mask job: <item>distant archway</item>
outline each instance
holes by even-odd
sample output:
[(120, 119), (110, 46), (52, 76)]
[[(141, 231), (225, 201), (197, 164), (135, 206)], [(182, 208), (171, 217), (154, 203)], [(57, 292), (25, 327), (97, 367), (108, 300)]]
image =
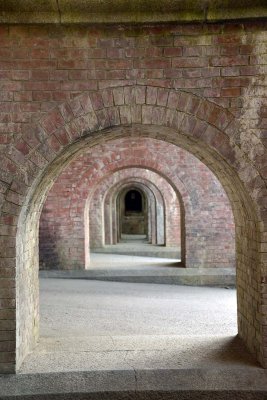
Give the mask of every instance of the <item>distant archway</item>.
[[(158, 174), (139, 168), (129, 168), (117, 172), (118, 176), (117, 181), (105, 194), (103, 201), (104, 201), (104, 215), (105, 221), (104, 225), (105, 233), (105, 244), (116, 244), (118, 238), (117, 227), (116, 205), (118, 193), (121, 189), (128, 185), (142, 185), (141, 187), (146, 190), (148, 198), (150, 199), (149, 204), (149, 212), (153, 215), (150, 221), (152, 225), (148, 224), (148, 240), (153, 244), (163, 245), (166, 244), (166, 219), (169, 223), (169, 214), (166, 208), (166, 197), (163, 196), (164, 187), (157, 187), (155, 184), (156, 179), (159, 186)], [(147, 178), (148, 173), (150, 179)], [(168, 185), (167, 181), (164, 185)], [(125, 176), (127, 173), (128, 177)]]
[(144, 194), (140, 191), (134, 188), (129, 188), (124, 197), (124, 215), (126, 215), (129, 213), (143, 213), (144, 211), (145, 201)]
[(150, 207), (148, 203), (149, 200), (144, 189), (140, 187), (136, 186), (130, 186), (124, 189), (118, 194), (117, 201), (117, 207), (118, 225), (119, 229), (118, 234), (118, 238), (119, 242), (122, 238), (122, 235), (139, 235), (143, 236), (148, 240), (148, 230), (149, 218), (151, 222), (151, 216), (148, 211)]
[[(88, 220), (85, 224), (85, 230), (90, 232), (89, 237), (89, 244), (91, 249), (103, 247), (106, 244), (114, 244), (118, 243), (118, 228), (117, 201), (118, 193), (124, 188), (132, 185), (136, 185), (146, 192), (149, 202), (148, 212), (152, 215), (153, 224), (148, 224), (148, 239), (152, 244), (182, 247), (181, 240), (184, 221), (181, 215), (184, 208), (181, 198), (181, 194), (176, 193), (177, 188), (173, 187), (161, 176), (157, 173), (141, 167), (127, 167), (126, 165), (121, 169), (113, 171), (110, 164), (107, 169), (107, 176), (105, 169), (102, 168), (103, 176), (90, 192), (88, 197), (88, 188), (87, 173), (82, 175), (81, 182), (84, 187), (85, 191), (80, 187), (80, 182), (75, 190), (75, 196), (80, 192), (85, 194), (87, 198), (88, 216)], [(53, 211), (50, 206), (55, 207), (49, 203), (48, 211), (50, 216), (55, 223)], [(181, 252), (184, 258), (184, 243)], [(44, 224), (45, 218), (41, 221), (41, 226)], [(71, 203), (75, 202), (75, 198), (69, 202)], [(45, 226), (44, 236), (47, 230)], [(59, 193), (55, 194), (58, 199)], [(74, 214), (75, 210), (69, 212)]]

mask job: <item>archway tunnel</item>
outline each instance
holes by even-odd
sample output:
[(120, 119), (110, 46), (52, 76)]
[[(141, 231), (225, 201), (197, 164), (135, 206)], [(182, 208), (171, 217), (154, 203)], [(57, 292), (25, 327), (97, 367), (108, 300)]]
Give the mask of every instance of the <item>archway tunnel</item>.
[[(72, 129), (68, 131), (68, 143), (64, 145), (56, 145), (50, 140), (52, 159), (46, 161), (28, 184), (27, 193), (20, 212), (16, 241), (17, 263), (17, 332), (16, 341), (17, 355), (16, 362), (18, 368), (28, 351), (35, 343), (38, 337), (38, 225), (42, 206), (53, 183), (67, 165), (82, 157), (86, 148), (90, 149), (100, 144), (103, 153), (103, 147), (110, 142), (118, 140), (149, 140), (162, 141), (165, 146), (173, 145), (175, 149), (182, 148), (194, 155), (215, 174), (227, 194), (234, 214), (236, 231), (236, 255), (238, 310), (238, 333), (249, 348), (263, 365), (265, 350), (263, 342), (264, 320), (261, 310), (264, 263), (259, 245), (264, 230), (262, 220), (264, 212), (256, 194), (250, 190), (252, 182), (246, 180), (243, 173), (246, 161), (249, 168), (255, 168), (247, 158), (242, 159), (242, 165), (237, 158), (240, 153), (236, 152), (229, 140), (232, 130), (237, 128), (233, 117), (218, 106), (210, 105), (211, 112), (216, 108), (219, 116), (214, 126), (206, 120), (207, 114), (194, 114), (190, 107), (191, 94), (169, 90), (167, 103), (163, 106), (151, 106), (146, 104), (146, 97), (150, 89), (143, 87), (113, 89), (113, 90), (132, 91), (140, 106), (140, 93), (144, 94), (139, 112), (133, 113), (134, 104), (125, 104), (129, 112), (127, 120), (120, 121), (117, 113), (112, 107), (120, 110), (120, 103), (102, 108), (110, 113), (104, 124), (103, 115), (98, 114), (99, 101), (93, 96), (82, 96), (74, 101), (83, 103), (83, 116), (73, 116), (73, 120), (79, 121), (83, 128), (78, 133)], [(74, 212), (79, 211), (80, 218), (74, 218), (69, 234), (70, 244), (65, 236), (64, 243), (74, 251), (70, 254), (58, 251), (61, 261), (67, 257), (67, 264), (70, 269), (89, 266), (87, 257), (89, 253), (89, 211), (88, 182), (99, 181), (103, 177), (96, 166), (97, 160), (91, 158), (90, 162), (94, 172), (87, 175), (88, 169), (78, 177), (85, 182), (77, 193), (76, 187), (71, 199), (66, 200), (73, 206), (68, 214), (71, 218)], [(191, 252), (190, 246), (193, 242), (194, 230), (187, 229), (184, 235), (184, 254), (185, 266), (196, 268), (199, 261), (211, 263), (210, 253), (204, 252), (202, 240), (196, 240)], [(185, 211), (192, 205), (176, 168), (176, 162), (171, 165), (169, 157), (168, 162), (164, 163), (166, 170), (160, 173), (169, 184), (175, 181), (176, 193), (180, 193), (184, 209), (180, 206), (181, 214), (186, 221), (187, 216), (193, 217), (192, 213)], [(153, 171), (160, 171), (158, 159), (155, 154), (150, 158), (138, 151), (138, 147), (125, 152), (129, 161), (128, 166), (136, 168), (143, 164), (143, 158), (147, 162), (146, 169)], [(48, 136), (53, 136), (54, 129), (46, 125), (45, 121), (61, 111), (57, 109), (46, 116), (39, 126), (47, 131)], [(82, 192), (85, 204), (81, 208), (72, 200)], [(114, 171), (125, 168), (124, 158), (118, 160)], [(64, 121), (64, 129), (70, 129), (70, 121)], [(203, 106), (206, 110), (206, 100), (198, 100)], [(62, 221), (66, 218), (62, 207)], [(187, 235), (191, 235), (192, 240), (188, 240)], [(62, 129), (61, 123), (56, 129)], [(114, 128), (114, 120), (118, 126)], [(164, 157), (161, 152), (161, 162)], [(203, 214), (208, 218), (209, 213)]]
[(147, 239), (148, 231), (148, 211), (147, 198), (144, 192), (140, 189), (134, 187), (130, 187), (123, 193), (120, 194), (120, 198), (118, 202), (119, 213), (119, 224), (120, 228), (119, 239), (125, 234), (132, 235), (142, 235)]
[[(159, 210), (159, 216), (163, 214), (163, 220), (156, 222), (157, 213), (154, 206), (151, 210), (154, 214), (154, 221), (149, 230), (150, 241), (157, 244), (156, 227), (160, 236), (164, 238), (165, 247), (178, 247), (182, 264), (188, 268), (234, 268), (234, 227), (232, 213), (226, 194), (216, 177), (208, 169), (205, 165), (187, 152), (171, 144), (151, 138), (125, 138), (112, 140), (101, 146), (94, 146), (93, 151), (89, 150), (72, 162), (56, 181), (47, 198), (41, 218), (40, 229), (41, 261), (44, 268), (75, 269), (90, 268), (89, 248), (99, 248), (104, 246), (105, 233), (109, 228), (112, 232), (113, 244), (118, 242), (123, 229), (118, 219), (123, 201), (116, 193), (116, 187), (108, 211), (103, 202), (111, 196), (106, 189), (123, 179), (141, 176), (151, 179), (161, 194), (164, 209)], [(172, 154), (172, 165), (163, 155)], [(84, 239), (80, 236), (84, 228)], [(101, 169), (97, 169), (97, 164), (101, 164)], [(104, 153), (104, 161), (100, 158)], [(160, 161), (156, 162), (157, 154)], [(57, 248), (55, 256), (53, 249)], [(124, 150), (131, 147), (131, 151)], [(213, 251), (216, 247), (216, 255)]]

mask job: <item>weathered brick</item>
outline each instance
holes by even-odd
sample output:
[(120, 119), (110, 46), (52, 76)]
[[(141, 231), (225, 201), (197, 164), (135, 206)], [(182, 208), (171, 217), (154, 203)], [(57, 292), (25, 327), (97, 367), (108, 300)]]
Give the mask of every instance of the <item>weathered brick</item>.
[(157, 105), (164, 106), (168, 105), (167, 104), (168, 97), (169, 93), (169, 91), (165, 89), (159, 88), (157, 94)]
[(52, 134), (54, 132), (59, 128), (64, 125), (64, 120), (61, 114), (59, 109), (56, 109), (51, 112), (50, 112), (49, 116), (42, 119), (41, 122), (42, 127), (44, 128), (48, 135)]
[(74, 117), (74, 115), (70, 106), (68, 103), (64, 103), (59, 106), (59, 109), (63, 118), (65, 122), (70, 122)]
[(124, 92), (123, 88), (116, 88), (114, 89), (113, 90), (113, 94), (114, 104), (117, 105), (123, 105), (124, 103)]
[(115, 126), (120, 124), (120, 115), (118, 107), (109, 107), (107, 111), (108, 113), (109, 118), (111, 126)]
[(173, 58), (172, 63), (172, 67), (175, 68), (197, 68), (204, 67), (208, 66), (209, 63), (207, 58), (201, 57), (203, 58), (187, 57), (181, 57), (179, 58)]
[[(84, 81), (72, 81), (61, 84), (61, 89), (63, 90), (70, 91), (77, 91), (96, 90), (97, 88), (97, 82), (96, 82), (92, 80), (88, 80)], [(52, 90), (58, 90), (60, 87), (58, 87), (54, 86), (56, 87)]]
[(222, 88), (221, 91), (221, 96), (226, 97), (236, 97), (241, 95), (241, 88), (239, 87), (233, 87), (231, 88)]
[(52, 100), (52, 92), (39, 91), (35, 91), (32, 93), (32, 97), (33, 101), (48, 101)]
[(182, 47), (167, 47), (165, 48), (164, 49), (164, 56), (169, 57), (177, 57), (182, 55), (183, 54), (183, 50)]
[(139, 59), (134, 61), (134, 68), (138, 68), (155, 69), (162, 69), (169, 68), (171, 65), (171, 63), (169, 59), (161, 58), (152, 59), (148, 58), (150, 59)]
[(179, 98), (179, 94), (172, 91), (169, 93), (167, 107), (172, 109), (176, 109), (178, 102)]
[(132, 122), (131, 114), (131, 110), (130, 106), (120, 106), (119, 108), (120, 118), (121, 124), (125, 125), (130, 125)]
[(157, 88), (151, 87), (147, 87), (146, 98), (146, 104), (156, 104), (157, 98)]
[[(104, 106), (106, 107), (110, 107), (114, 105), (113, 97), (113, 93), (111, 89), (105, 89), (107, 90), (103, 90), (102, 94), (103, 102)], [(123, 89), (126, 90), (126, 89), (127, 88)]]
[(213, 57), (211, 60), (211, 65), (214, 66), (223, 66), (228, 67), (238, 65), (242, 66), (243, 65), (248, 65), (248, 56), (242, 55), (238, 55), (240, 56), (230, 57)]
[(143, 104), (145, 103), (146, 89), (145, 87), (137, 87), (135, 88), (136, 98), (136, 103), (139, 104)]

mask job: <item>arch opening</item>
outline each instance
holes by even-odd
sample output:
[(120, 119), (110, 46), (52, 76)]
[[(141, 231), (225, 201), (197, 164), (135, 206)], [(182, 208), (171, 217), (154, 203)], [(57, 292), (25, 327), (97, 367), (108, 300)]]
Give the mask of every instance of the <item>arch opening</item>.
[(144, 195), (142, 196), (140, 192), (138, 190), (134, 189), (130, 189), (125, 195), (124, 202), (124, 214), (125, 216), (133, 213), (142, 213), (144, 208), (144, 200), (143, 202)]
[(148, 210), (149, 206), (147, 197), (145, 193), (142, 189), (135, 187), (130, 187), (118, 194), (117, 201), (117, 210), (119, 231), (118, 234), (118, 241), (129, 239), (140, 238), (148, 241), (148, 226), (150, 222), (149, 219), (149, 214)]
[(161, 245), (165, 245), (166, 240), (165, 217), (166, 213), (165, 200), (162, 193), (150, 179), (149, 181), (147, 175), (153, 175), (156, 180), (159, 176), (151, 171), (150, 171), (139, 168), (129, 168), (118, 171), (113, 176), (117, 182), (112, 185), (105, 194), (103, 199), (104, 207), (104, 217), (105, 221), (104, 225), (105, 235), (105, 244), (108, 245), (117, 243), (117, 218), (113, 216), (117, 208), (115, 204), (117, 202), (118, 194), (124, 188), (138, 185), (139, 188), (145, 192), (149, 200), (148, 209), (149, 215), (151, 214), (154, 219), (152, 223), (152, 218), (149, 218), (148, 230), (149, 232), (148, 239), (152, 244)]
[[(85, 250), (87, 262), (85, 268), (91, 268), (90, 262), (89, 247), (94, 252), (104, 252), (103, 247), (108, 246), (105, 250), (110, 252), (119, 250), (119, 247), (111, 249), (110, 245), (116, 245), (120, 240), (121, 229), (119, 222), (119, 208), (118, 204), (120, 191), (133, 185), (146, 194), (147, 202), (148, 222), (148, 242), (152, 244), (151, 248), (145, 250), (148, 256), (160, 256), (180, 260), (181, 256), (184, 261), (185, 247), (180, 241), (184, 236), (184, 207), (181, 196), (176, 187), (168, 183), (165, 177), (153, 170), (150, 166), (145, 170), (141, 165), (134, 167), (125, 165), (119, 169), (117, 163), (114, 170), (110, 171), (110, 163), (108, 163), (107, 175), (103, 174), (103, 176), (93, 188), (88, 195), (88, 185), (86, 182), (87, 171), (86, 175), (82, 174), (81, 182), (83, 182), (86, 188), (85, 221), (85, 232), (86, 241)], [(154, 246), (166, 246), (165, 252), (158, 254)], [(56, 215), (51, 214), (51, 218), (54, 224)], [(58, 192), (53, 195), (56, 198), (60, 197)], [(144, 253), (144, 249), (140, 249), (139, 254)], [(52, 210), (49, 205), (48, 210), (50, 214)], [(75, 197), (77, 194), (77, 190), (75, 190)], [(87, 237), (87, 232), (91, 232)], [(125, 253), (125, 248), (121, 249)], [(80, 165), (81, 160), (77, 161)], [(73, 203), (74, 199), (69, 203)], [(118, 145), (116, 142), (116, 149)]]
[[(17, 252), (17, 275), (18, 279), (17, 290), (17, 367), (21, 364), (30, 347), (34, 345), (38, 335), (38, 242), (37, 238), (39, 215), (48, 189), (52, 186), (52, 182), (65, 166), (87, 146), (92, 146), (97, 144), (101, 135), (105, 134), (105, 141), (112, 137), (121, 137), (125, 135), (140, 137), (154, 137), (187, 149), (207, 165), (219, 179), (228, 195), (234, 213), (236, 230), (237, 279), (239, 334), (243, 339), (248, 347), (257, 357), (260, 362), (264, 365), (264, 348), (262, 337), (264, 331), (260, 309), (261, 299), (262, 271), (264, 271), (265, 262), (261, 255), (260, 248), (261, 238), (265, 228), (262, 219), (263, 212), (250, 188), (250, 182), (245, 181), (243, 173), (246, 161), (251, 169), (255, 168), (245, 157), (241, 166), (236, 159), (237, 155), (232, 151), (227, 155), (226, 147), (230, 146), (225, 133), (220, 142), (216, 137), (217, 132), (208, 127), (210, 135), (190, 135), (187, 125), (185, 133), (179, 123), (175, 126), (162, 126), (154, 121), (154, 126), (151, 130), (152, 122), (149, 118), (150, 112), (145, 116), (147, 109), (145, 104), (142, 124), (133, 120), (131, 125), (122, 129), (108, 127), (99, 133), (90, 134), (84, 133), (83, 137), (70, 146), (58, 149), (58, 154), (38, 176), (30, 186), (19, 217), (16, 246)], [(97, 129), (95, 124), (89, 128), (93, 131), (105, 128), (101, 124)], [(231, 117), (226, 131), (230, 133), (231, 121)], [(25, 282), (31, 282), (30, 286), (25, 287)], [(175, 92), (169, 92), (176, 96)], [(197, 118), (194, 124), (198, 124)]]

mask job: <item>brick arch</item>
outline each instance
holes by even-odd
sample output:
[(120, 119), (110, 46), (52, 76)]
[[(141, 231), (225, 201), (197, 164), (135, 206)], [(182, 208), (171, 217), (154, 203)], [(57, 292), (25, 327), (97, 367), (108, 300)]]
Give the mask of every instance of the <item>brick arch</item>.
[[(107, 221), (107, 216), (109, 211), (111, 215), (111, 225), (109, 228), (105, 222), (105, 234), (106, 238), (105, 243), (108, 244), (116, 244), (116, 221), (115, 216), (112, 211), (115, 207), (116, 196), (118, 192), (125, 184), (134, 183), (140, 184), (146, 186), (148, 191), (151, 193), (149, 195), (152, 200), (151, 203), (155, 202), (154, 203), (155, 209), (160, 208), (162, 212), (162, 215), (164, 215), (165, 205), (163, 197), (160, 191), (152, 182), (152, 181), (145, 178), (140, 174), (136, 174), (131, 177), (122, 179), (118, 179), (118, 182), (114, 183), (112, 187), (105, 193), (103, 198), (104, 210), (107, 210), (105, 217), (105, 221)], [(155, 227), (150, 227), (149, 238), (152, 244), (165, 244), (164, 238), (161, 242), (159, 242), (157, 234), (158, 229), (156, 228), (158, 224), (158, 213), (155, 217)], [(164, 229), (164, 220), (162, 223), (162, 232)], [(165, 239), (165, 230), (162, 235)]]
[[(100, 236), (104, 242), (99, 241), (99, 245), (95, 247), (100, 247), (106, 244), (116, 244), (116, 217), (113, 213), (115, 201), (114, 197), (115, 197), (119, 189), (126, 184), (140, 184), (145, 185), (150, 192), (150, 197), (154, 197), (155, 207), (157, 207), (155, 226), (159, 225), (160, 216), (162, 213), (162, 234), (158, 233), (159, 228), (154, 232), (155, 228), (150, 230), (152, 244), (165, 244), (164, 218), (170, 207), (165, 208), (165, 202), (162, 193), (163, 188), (159, 188), (152, 182), (154, 175), (147, 180), (147, 172), (140, 169), (135, 169), (131, 168), (129, 169), (121, 170), (108, 177), (97, 187), (92, 196), (89, 208), (89, 216), (97, 214), (101, 216), (97, 220), (97, 223), (92, 224), (90, 218), (90, 232), (94, 231), (90, 235), (90, 240), (92, 236), (95, 242)], [(103, 215), (98, 211), (98, 210), (102, 209)], [(93, 216), (93, 222), (96, 222), (96, 218)], [(105, 234), (101, 234), (102, 231)]]
[(150, 243), (155, 243), (156, 211), (155, 213), (156, 206), (156, 197), (152, 187), (147, 181), (140, 181), (137, 180), (133, 181), (129, 181), (124, 183), (119, 189), (115, 195), (113, 206), (117, 211), (118, 224), (117, 233), (117, 240), (119, 241), (120, 236), (123, 230), (120, 227), (120, 222), (122, 217), (115, 206), (115, 205), (119, 206), (119, 202), (124, 200), (122, 200), (123, 197), (125, 201), (125, 196), (128, 191), (134, 189), (138, 190), (142, 193), (143, 192), (146, 198), (146, 202), (147, 224), (147, 238)]
[[(169, 184), (157, 175), (149, 171), (150, 175), (148, 180), (145, 174), (141, 175), (142, 171), (140, 168), (140, 172), (136, 173), (135, 177), (120, 179), (110, 189), (105, 195), (104, 201), (107, 202), (110, 198), (110, 203), (115, 209), (116, 197), (119, 191), (127, 185), (137, 182), (147, 186), (147, 187), (152, 193), (155, 199), (155, 226), (152, 225), (151, 230), (151, 238), (152, 244), (168, 245), (171, 244), (180, 245), (181, 232), (180, 215), (180, 205), (178, 200), (176, 197), (175, 192)], [(174, 194), (176, 202), (175, 203), (176, 208), (175, 212), (171, 212), (172, 205), (170, 191), (172, 195), (172, 190)], [(170, 239), (168, 235), (171, 224), (173, 228), (173, 235)]]
[[(131, 180), (140, 180), (148, 185), (153, 192), (156, 200), (156, 206), (158, 207), (157, 216), (161, 221), (162, 227), (157, 232), (155, 240), (155, 244), (168, 245), (168, 240), (166, 232), (172, 224), (172, 220), (171, 205), (169, 195), (172, 188), (162, 177), (151, 171), (139, 169), (126, 169), (125, 171), (131, 178)], [(120, 187), (130, 180), (130, 178), (125, 178), (124, 170), (117, 172), (118, 178), (115, 173), (113, 176), (117, 181), (108, 191), (104, 194), (104, 208), (107, 204), (110, 207), (115, 204), (115, 196)], [(175, 244), (180, 244), (180, 232), (176, 232), (178, 239), (176, 238)], [(180, 210), (178, 210), (179, 216), (179, 226), (180, 224)], [(178, 207), (180, 208), (179, 200), (178, 202)], [(105, 182), (109, 182), (108, 178)], [(113, 243), (111, 239), (109, 243)], [(122, 177), (120, 173), (124, 174)]]
[[(52, 231), (56, 232), (60, 229), (59, 235), (55, 237), (53, 242), (58, 242), (61, 253), (58, 262), (59, 268), (68, 269), (84, 268), (84, 264), (89, 268), (89, 239), (88, 235), (89, 229), (89, 203), (92, 192), (88, 195), (88, 190), (100, 184), (103, 179), (113, 173), (131, 167), (146, 169), (155, 173), (169, 184), (175, 192), (180, 205), (181, 226), (187, 226), (185, 234), (185, 229), (178, 235), (180, 224), (174, 227), (175, 231), (182, 241), (182, 263), (190, 267), (200, 266), (200, 260), (205, 267), (208, 263), (208, 255), (214, 251), (206, 252), (206, 257), (203, 257), (203, 245), (195, 236), (195, 227), (196, 219), (201, 219), (201, 207), (197, 207), (198, 197), (194, 192), (194, 208), (193, 206), (189, 188), (191, 181), (183, 182), (184, 178), (181, 173), (180, 169), (176, 170), (175, 165), (169, 165), (169, 146), (165, 149), (165, 153), (159, 160), (159, 151), (164, 144), (154, 139), (149, 144), (150, 150), (140, 150), (139, 141), (132, 139), (126, 138), (122, 140), (111, 140), (106, 144), (104, 143), (93, 148), (94, 158), (90, 150), (74, 160), (64, 172), (62, 182), (70, 181), (72, 188), (71, 194), (67, 188), (65, 193), (60, 193), (56, 185), (62, 186), (61, 181), (57, 182), (49, 197), (50, 200), (47, 211), (52, 221), (50, 225)], [(64, 208), (65, 212), (57, 216), (52, 210)], [(110, 154), (101, 159), (101, 153)], [(222, 239), (220, 250), (224, 252)], [(67, 198), (70, 206), (66, 205)], [(173, 243), (168, 239), (169, 245)], [(199, 185), (198, 190), (203, 190)], [(111, 151), (111, 145), (115, 150)], [(53, 247), (49, 251), (53, 253)], [(84, 209), (84, 220), (82, 215)], [(171, 225), (167, 224), (169, 230)], [(171, 236), (169, 231), (167, 237)], [(52, 257), (55, 259), (56, 253)], [(125, 151), (126, 146), (129, 150)]]
[(118, 221), (118, 241), (121, 236), (122, 232), (122, 214), (124, 214), (125, 202), (125, 196), (129, 190), (134, 190), (140, 194), (143, 207), (144, 225), (144, 233), (148, 239), (150, 235), (149, 228), (149, 219), (151, 219), (151, 213), (149, 216), (149, 209), (151, 206), (151, 200), (155, 202), (155, 198), (151, 198), (151, 193), (147, 186), (141, 183), (133, 183), (124, 186), (117, 194), (116, 201), (116, 205)]
[[(266, 197), (267, 193), (264, 170), (265, 166), (250, 159), (249, 150), (240, 147), (239, 140), (242, 129), (237, 123), (233, 115), (226, 110), (204, 99), (185, 92), (149, 86), (127, 86), (93, 92), (80, 96), (69, 102), (56, 107), (11, 145), (7, 152), (1, 154), (0, 177), (5, 186), (1, 212), (1, 241), (3, 249), (1, 253), (3, 268), (14, 272), (12, 277), (3, 280), (1, 288), (8, 291), (8, 295), (11, 300), (17, 298), (16, 313), (16, 335), (11, 342), (9, 354), (3, 352), (1, 372), (14, 372), (38, 337), (38, 301), (37, 268), (38, 264), (37, 231), (40, 208), (54, 179), (75, 154), (82, 151), (85, 146), (92, 146), (103, 136), (107, 139), (115, 136), (130, 135), (145, 135), (171, 142), (188, 150), (199, 158), (213, 171), (225, 188), (233, 208), (237, 230), (238, 311), (240, 335), (262, 364), (267, 366), (267, 360), (263, 337), (267, 335), (264, 292), (267, 284), (266, 271), (267, 266), (266, 251)], [(15, 327), (14, 304), (10, 312), (8, 303), (3, 309), (7, 316), (8, 325), (1, 320), (3, 332)], [(14, 289), (14, 273), (17, 268), (16, 293)], [(123, 133), (117, 127), (124, 126)]]
[[(114, 226), (117, 220), (116, 215), (112, 223), (112, 225), (108, 227), (107, 221), (112, 219), (112, 215), (111, 206), (105, 219), (104, 214), (105, 205), (104, 207), (104, 200), (106, 196), (106, 192), (112, 191), (117, 184), (111, 182), (113, 181), (109, 180), (107, 182), (103, 183), (97, 187), (92, 196), (89, 206), (89, 220), (90, 218), (89, 226), (90, 236), (89, 234), (90, 242), (90, 249), (94, 248), (103, 247), (106, 242), (105, 240), (106, 232), (109, 229), (114, 232)], [(127, 183), (127, 188), (129, 185), (140, 189), (146, 195), (147, 199), (148, 211), (148, 216), (150, 211), (151, 203), (155, 202), (154, 194), (150, 187), (141, 179), (126, 179)], [(114, 245), (117, 242), (117, 235), (114, 235), (116, 238)], [(150, 232), (148, 232), (148, 239), (150, 236)], [(107, 184), (108, 182), (109, 186), (108, 188)]]
[[(207, 208), (205, 203), (201, 202), (198, 195), (207, 189), (205, 180), (195, 176), (188, 177), (189, 172), (185, 173), (179, 162), (179, 156), (192, 163), (194, 157), (172, 145), (153, 139), (141, 138), (137, 140), (132, 138), (124, 138), (111, 140), (90, 150), (79, 157), (64, 171), (63, 176), (56, 184), (48, 198), (50, 200), (47, 211), (51, 221), (50, 226), (53, 232), (61, 231), (54, 241), (58, 243), (61, 253), (59, 265), (62, 269), (84, 268), (84, 258), (89, 268), (89, 256), (88, 251), (89, 245), (84, 245), (84, 241), (89, 243), (88, 232), (88, 204), (85, 208), (85, 229), (83, 225), (83, 219), (82, 215), (89, 189), (100, 183), (102, 179), (112, 173), (129, 167), (144, 168), (156, 173), (170, 184), (180, 202), (181, 216), (181, 225), (187, 229), (181, 232), (182, 246), (182, 263), (188, 267), (224, 267), (233, 262), (232, 247), (230, 247), (226, 256), (224, 245), (230, 245), (232, 237), (228, 238), (228, 244), (222, 234), (218, 234), (210, 229), (208, 224), (203, 224), (202, 220), (206, 219)], [(208, 238), (215, 234), (220, 245), (217, 245), (217, 261), (214, 257), (214, 241)], [(228, 225), (224, 221), (223, 232), (226, 230), (232, 218), (229, 212), (225, 210), (229, 219)], [(198, 162), (194, 169), (203, 171), (204, 164)], [(209, 214), (216, 219), (217, 208), (213, 207)], [(208, 197), (206, 201), (218, 203), (218, 195), (216, 198)], [(53, 210), (65, 208), (65, 213), (58, 214)], [(63, 183), (63, 187), (71, 185), (71, 191), (67, 188), (64, 194), (61, 188)], [(208, 181), (213, 180), (212, 175), (205, 166), (206, 173), (210, 173)], [(220, 191), (220, 195), (226, 200), (224, 193)], [(65, 202), (69, 198), (69, 207)], [(174, 232), (180, 228), (174, 226)], [(196, 227), (198, 227), (198, 231), (196, 235)], [(51, 254), (54, 248), (50, 248)], [(204, 253), (202, 247), (206, 248)]]

